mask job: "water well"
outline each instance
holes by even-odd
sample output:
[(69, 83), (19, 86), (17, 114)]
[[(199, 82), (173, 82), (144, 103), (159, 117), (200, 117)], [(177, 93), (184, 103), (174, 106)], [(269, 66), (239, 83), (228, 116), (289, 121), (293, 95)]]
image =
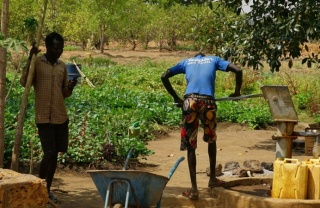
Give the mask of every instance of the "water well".
[[(294, 126), (299, 122), (298, 117), (296, 112), (294, 106), (289, 90), (287, 86), (263, 86), (261, 89), (265, 98), (269, 105), (273, 120), (277, 126), (277, 131), (272, 138), (272, 139), (276, 140), (276, 158), (284, 159), (285, 158), (292, 158), (293, 140), (297, 139), (297, 137), (311, 137), (315, 138), (316, 143), (318, 141), (319, 133), (311, 131), (305, 132), (298, 132), (294, 131)], [(320, 153), (315, 153), (314, 157), (318, 158)]]
[[(316, 208), (320, 207), (320, 203), (319, 196), (317, 200), (311, 199), (306, 199), (309, 197), (308, 193), (312, 191), (318, 195), (320, 195), (320, 171), (316, 177), (311, 177), (314, 179), (312, 189), (305, 187), (305, 195), (300, 193), (300, 196), (297, 196), (297, 189), (299, 192), (299, 187), (295, 186), (296, 181), (300, 181), (301, 184), (310, 182), (310, 168), (306, 174), (307, 169), (301, 170), (307, 166), (292, 159), (293, 140), (295, 140), (299, 137), (313, 137), (317, 143), (319, 136), (319, 132), (312, 131), (300, 132), (294, 131), (294, 127), (298, 122), (298, 117), (293, 104), (289, 90), (287, 86), (264, 86), (261, 88), (264, 97), (270, 108), (273, 120), (276, 123), (277, 131), (271, 138), (276, 141), (275, 163), (278, 172), (272, 177), (266, 178), (267, 177), (260, 178), (256, 177), (242, 178), (227, 182), (226, 188), (214, 188), (213, 191), (219, 200), (219, 207), (225, 207), (242, 208), (246, 207), (255, 208), (267, 208), (271, 207), (284, 208), (288, 207), (303, 208)], [(296, 179), (290, 181), (290, 174), (294, 176), (297, 171), (301, 172), (300, 176), (296, 176)], [(288, 192), (292, 191), (293, 195), (286, 198), (282, 198), (284, 192)], [(314, 153), (313, 156), (319, 160), (319, 153)], [(319, 161), (318, 165), (320, 170), (320, 163)], [(279, 196), (274, 196), (279, 192)], [(272, 184), (273, 190), (270, 189)], [(252, 191), (245, 191), (246, 189)]]

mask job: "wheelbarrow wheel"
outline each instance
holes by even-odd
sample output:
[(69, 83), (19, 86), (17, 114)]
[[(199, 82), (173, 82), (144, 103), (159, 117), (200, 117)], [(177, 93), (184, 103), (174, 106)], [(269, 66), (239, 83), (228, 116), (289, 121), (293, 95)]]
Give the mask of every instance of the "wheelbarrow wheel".
[(112, 207), (115, 208), (123, 208), (122, 204), (116, 204)]

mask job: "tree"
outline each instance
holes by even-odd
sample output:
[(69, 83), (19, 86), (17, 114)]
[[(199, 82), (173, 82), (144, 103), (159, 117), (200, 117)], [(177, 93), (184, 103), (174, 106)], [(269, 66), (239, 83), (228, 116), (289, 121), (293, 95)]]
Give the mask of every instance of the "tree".
[(224, 48), (225, 48), (231, 44), (235, 37), (241, 35), (236, 29), (238, 28), (233, 25), (241, 24), (241, 19), (226, 7), (222, 7), (221, 4), (215, 3), (210, 9), (207, 5), (197, 6), (195, 11), (193, 15), (191, 16), (192, 20), (192, 37), (197, 47), (202, 50), (219, 56), (226, 54), (226, 58), (227, 60), (230, 56), (232, 60), (231, 54), (225, 52)]
[[(33, 17), (37, 16), (38, 12), (37, 11), (38, 7), (37, 6), (43, 1), (37, 0), (27, 0), (23, 1), (19, 0), (10, 0), (10, 9), (9, 7), (10, 13), (9, 11), (10, 17), (10, 22), (8, 30), (8, 37), (21, 40), (26, 40), (29, 34), (25, 29), (26, 24), (32, 23), (31, 22)], [(36, 38), (34, 37), (29, 37), (32, 38)]]
[(179, 40), (186, 40), (189, 33), (190, 33), (190, 29), (193, 25), (192, 18), (191, 18), (194, 13), (195, 13), (195, 8), (198, 9), (198, 7), (196, 6), (187, 6), (179, 4), (175, 4), (166, 10), (166, 15), (167, 19), (165, 27), (166, 27), (166, 37), (168, 44), (172, 50), (177, 46), (178, 39)]
[(91, 18), (91, 13), (89, 12), (89, 8), (84, 6), (85, 5), (78, 5), (78, 7), (72, 9), (78, 14), (76, 15), (72, 14), (74, 13), (68, 13), (72, 15), (66, 18), (71, 20), (67, 21), (66, 24), (64, 31), (64, 37), (68, 40), (77, 43), (81, 43), (82, 45), (82, 49), (85, 50), (87, 46), (88, 40), (93, 34), (98, 34), (97, 27), (96, 27), (98, 24), (96, 20)]
[[(238, 50), (239, 58), (245, 64), (253, 66), (254, 69), (258, 69), (261, 64), (260, 61), (265, 58), (272, 71), (279, 71), (282, 59), (289, 59), (288, 65), (291, 69), (293, 59), (300, 57), (304, 47), (308, 51), (308, 43), (314, 40), (319, 40), (320, 34), (320, 17), (319, 13), (320, 7), (320, 2), (316, 0), (303, 1), (295, 0), (265, 0), (253, 1), (245, 0), (245, 3), (251, 3), (251, 10), (244, 14), (242, 0), (225, 0), (227, 1), (219, 1), (234, 11), (239, 15), (245, 16), (244, 24), (239, 25), (238, 30), (240, 34), (245, 33), (249, 35), (235, 38), (231, 46), (235, 47), (236, 43), (242, 45), (242, 50)], [(320, 63), (317, 55), (313, 54), (307, 58), (303, 59), (302, 63), (308, 63), (309, 68), (314, 61)], [(225, 51), (227, 52), (233, 49), (230, 47)]]
[(91, 20), (98, 24), (97, 27), (98, 32), (100, 41), (100, 53), (104, 53), (104, 45), (109, 38), (106, 35), (107, 32), (112, 30), (111, 26), (115, 23), (113, 21), (116, 16), (117, 16), (117, 12), (122, 10), (122, 7), (125, 1), (126, 0), (107, 0), (109, 1), (101, 0), (84, 0), (84, 4), (90, 9), (88, 10), (91, 15)]
[(140, 0), (129, 0), (123, 5), (123, 9), (118, 12), (114, 19), (117, 24), (112, 25), (113, 31), (113, 37), (125, 44), (129, 42), (132, 46), (132, 50), (136, 50), (135, 49), (139, 43), (144, 43), (147, 45), (148, 40), (148, 36), (150, 33), (149, 27), (151, 22), (154, 18), (155, 14), (155, 7), (149, 5), (144, 2)]
[[(6, 49), (2, 46), (0, 46), (0, 168), (4, 167), (3, 166), (4, 156), (4, 131), (5, 111), (5, 99), (6, 93), (5, 95), (6, 81)], [(9, 9), (9, 0), (3, 0), (2, 8), (1, 23), (1, 32), (3, 36), (3, 39), (7, 38), (8, 29)]]

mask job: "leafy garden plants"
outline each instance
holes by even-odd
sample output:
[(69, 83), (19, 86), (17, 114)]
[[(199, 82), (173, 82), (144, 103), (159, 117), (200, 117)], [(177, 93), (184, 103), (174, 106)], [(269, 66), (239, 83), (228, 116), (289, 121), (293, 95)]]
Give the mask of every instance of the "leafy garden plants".
[[(178, 129), (180, 120), (180, 110), (173, 106), (171, 97), (165, 92), (160, 79), (163, 70), (170, 67), (174, 63), (154, 63), (150, 61), (144, 62), (137, 65), (117, 65), (109, 59), (93, 59), (89, 62), (85, 59), (78, 59), (77, 63), (82, 64), (82, 69), (96, 87), (92, 88), (83, 80), (76, 86), (73, 96), (67, 99), (66, 103), (70, 120), (69, 145), (68, 151), (58, 157), (61, 163), (99, 164), (105, 161), (114, 162), (122, 161), (126, 157), (129, 150), (134, 147), (135, 151), (131, 158), (143, 158), (155, 152), (146, 147), (147, 142), (154, 139), (159, 133), (163, 134), (161, 126), (168, 127), (165, 129)], [(229, 122), (246, 124), (253, 129), (259, 129), (273, 124), (267, 103), (263, 98), (245, 100), (217, 102), (218, 108), (218, 122)], [(292, 95), (298, 114), (303, 113), (308, 114), (312, 122), (319, 121), (319, 93), (316, 89), (320, 89), (320, 83), (313, 73), (300, 75), (291, 72), (290, 83), (295, 83), (295, 94)], [(34, 122), (33, 90), (30, 97), (25, 121), (21, 153), (21, 160), (28, 162), (32, 160), (37, 163), (41, 157), (41, 147)], [(20, 105), (20, 99), (23, 93), (23, 88), (15, 84), (7, 101), (6, 113), (5, 164), (9, 164), (11, 156), (17, 115)], [(272, 85), (287, 85), (281, 73), (271, 73), (267, 71), (256, 71), (252, 74), (252, 69), (244, 69), (243, 94), (260, 93), (260, 87), (266, 84)], [(216, 89), (217, 97), (225, 97), (233, 92), (233, 78), (227, 73), (222, 73), (217, 75)], [(184, 91), (184, 76), (177, 76), (171, 81), (182, 97)], [(130, 136), (128, 130), (134, 123), (139, 125), (139, 135)], [(9, 72), (7, 78), (9, 83), (13, 80), (14, 74)]]

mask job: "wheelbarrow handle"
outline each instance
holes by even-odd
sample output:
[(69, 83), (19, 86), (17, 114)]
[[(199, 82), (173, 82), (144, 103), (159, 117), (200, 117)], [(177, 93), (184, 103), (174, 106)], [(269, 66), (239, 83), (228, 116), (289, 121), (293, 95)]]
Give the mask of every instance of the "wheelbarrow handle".
[(186, 157), (180, 157), (176, 162), (172, 168), (169, 172), (167, 177), (169, 178), (167, 179), (170, 179), (175, 171), (176, 169), (179, 165), (185, 158)]
[(134, 148), (132, 147), (129, 152), (126, 158), (125, 164), (124, 165), (122, 169), (122, 170), (126, 170), (127, 166), (133, 152), (134, 152)]

